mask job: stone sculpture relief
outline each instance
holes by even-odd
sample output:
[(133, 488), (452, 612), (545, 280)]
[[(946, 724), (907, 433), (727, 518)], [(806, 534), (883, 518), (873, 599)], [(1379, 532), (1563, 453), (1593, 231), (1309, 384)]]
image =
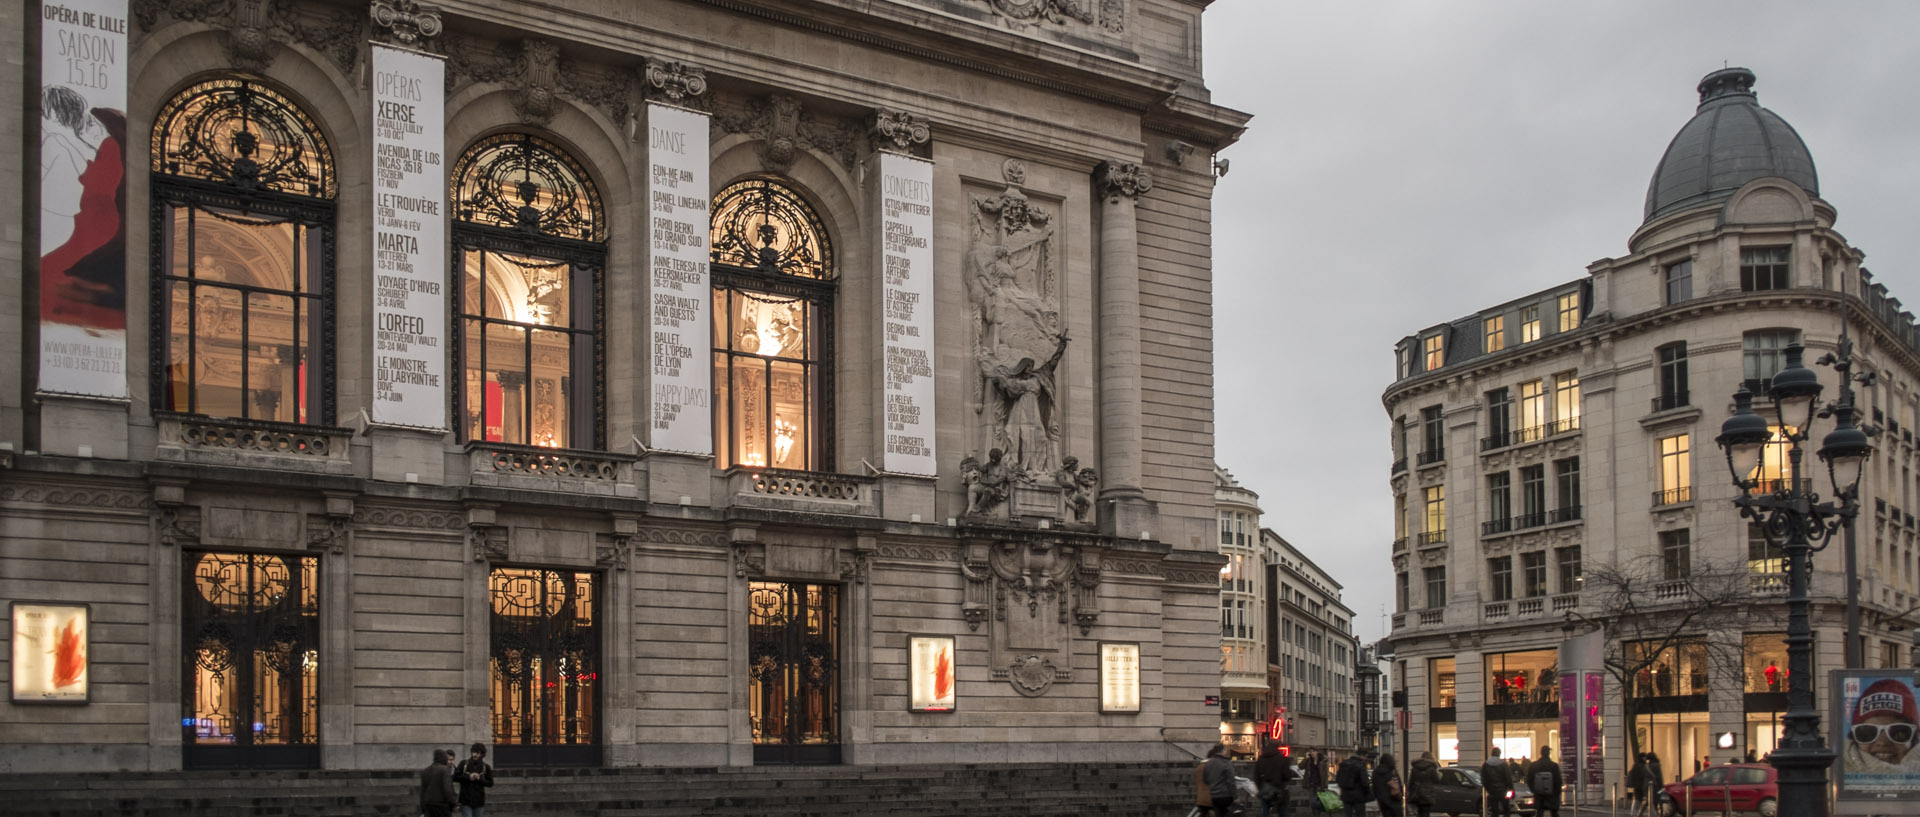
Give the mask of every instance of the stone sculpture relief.
[(1014, 478), (1026, 483), (1055, 471), (1060, 431), (1055, 421), (1056, 369), (1070, 341), (1059, 315), (1051, 215), (1031, 203), (1020, 187), (1026, 173), (1018, 160), (1009, 160), (1003, 170), (1008, 186), (996, 196), (971, 196), (971, 229), (965, 259), (965, 282), (971, 308), (974, 359), (979, 372), (976, 388), (976, 411), (987, 417), (986, 438), (1010, 460)]
[(784, 94), (773, 94), (761, 99), (748, 101), (742, 104), (729, 101), (716, 104), (712, 124), (715, 133), (740, 133), (759, 139), (758, 153), (765, 171), (785, 173), (803, 150), (812, 150), (832, 158), (845, 168), (854, 166), (858, 133), (855, 129), (842, 123), (821, 119), (805, 109), (797, 97)]
[(1065, 538), (1042, 537), (976, 543), (966, 546), (958, 565), (967, 583), (962, 612), (971, 630), (977, 631), (984, 622), (988, 626), (992, 678), (1007, 680), (1022, 696), (1044, 695), (1056, 680), (1068, 680), (1074, 628), (1087, 637), (1099, 619), (1098, 591), (1101, 581), (1100, 550)]
[(1096, 23), (1105, 30), (1116, 34), (1125, 31), (1125, 6), (1123, 0), (984, 0), (1012, 28), (1018, 30), (1034, 24), (1045, 23), (1060, 25), (1075, 23), (1091, 26)]

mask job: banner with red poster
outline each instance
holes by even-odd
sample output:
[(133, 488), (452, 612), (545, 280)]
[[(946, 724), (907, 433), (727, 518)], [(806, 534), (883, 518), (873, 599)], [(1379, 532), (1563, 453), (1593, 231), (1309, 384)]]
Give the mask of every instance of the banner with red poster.
[(44, 392), (116, 398), (127, 397), (126, 350), (125, 146), (128, 138), (125, 112), (127, 89), (127, 3), (123, 0), (61, 0), (42, 5), (40, 119), (40, 361), (38, 389)]
[(88, 656), (89, 652), (89, 608), (83, 605), (16, 602), (11, 605), (11, 679), (12, 701), (16, 703), (87, 703), (89, 694)]

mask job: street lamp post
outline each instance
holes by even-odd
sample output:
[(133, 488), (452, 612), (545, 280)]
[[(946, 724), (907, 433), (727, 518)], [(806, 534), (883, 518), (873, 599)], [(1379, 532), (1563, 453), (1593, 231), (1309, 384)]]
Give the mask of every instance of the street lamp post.
[[(1733, 481), (1741, 491), (1735, 502), (1743, 516), (1753, 520), (1771, 543), (1782, 542), (1788, 585), (1788, 710), (1782, 720), (1784, 733), (1770, 760), (1779, 773), (1779, 814), (1801, 817), (1827, 817), (1827, 772), (1835, 756), (1822, 737), (1810, 683), (1813, 676), (1812, 637), (1808, 613), (1812, 554), (1826, 547), (1835, 533), (1858, 513), (1858, 487), (1864, 463), (1873, 451), (1867, 434), (1855, 425), (1851, 369), (1851, 343), (1843, 330), (1838, 355), (1821, 359), (1842, 374), (1838, 400), (1816, 411), (1818, 417), (1834, 417), (1836, 428), (1824, 438), (1817, 455), (1825, 462), (1834, 493), (1825, 503), (1801, 477), (1804, 442), (1808, 440), (1822, 386), (1815, 373), (1801, 365), (1803, 349), (1798, 343), (1785, 348), (1786, 365), (1773, 379), (1761, 411), (1771, 411), (1767, 418), (1754, 411), (1753, 396), (1744, 386), (1735, 394), (1735, 413), (1724, 422), (1717, 443), (1725, 450)], [(1760, 479), (1764, 450), (1775, 440), (1785, 445), (1785, 472), (1768, 484)]]

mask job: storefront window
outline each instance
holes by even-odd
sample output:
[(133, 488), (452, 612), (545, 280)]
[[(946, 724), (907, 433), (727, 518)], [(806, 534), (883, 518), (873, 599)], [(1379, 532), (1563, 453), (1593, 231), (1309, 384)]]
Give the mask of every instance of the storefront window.
[(1429, 664), (1431, 673), (1430, 686), (1432, 693), (1430, 707), (1451, 710), (1455, 705), (1455, 659), (1447, 658), (1445, 659), (1433, 659)]
[(1549, 649), (1519, 652), (1490, 654), (1485, 657), (1485, 676), (1488, 688), (1485, 722), (1489, 745), (1499, 747), (1504, 757), (1525, 761), (1537, 755), (1539, 748), (1556, 746), (1558, 734), (1558, 685), (1557, 650)]

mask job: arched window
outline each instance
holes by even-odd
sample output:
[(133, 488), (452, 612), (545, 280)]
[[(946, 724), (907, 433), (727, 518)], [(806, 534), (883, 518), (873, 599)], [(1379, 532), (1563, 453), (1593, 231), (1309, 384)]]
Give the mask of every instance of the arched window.
[(605, 264), (605, 217), (600, 197), (581, 165), (556, 145), (526, 133), (506, 133), (485, 138), (468, 149), (455, 166), (451, 182), (455, 210), (453, 276), (460, 307), (454, 342), (463, 377), (458, 409), (464, 439), (549, 447), (602, 448), (602, 274)]
[(743, 466), (814, 470), (829, 469), (831, 395), (826, 363), (831, 360), (831, 316), (835, 286), (832, 250), (821, 220), (795, 191), (769, 179), (750, 179), (731, 184), (714, 198), (710, 241), (713, 287), (716, 456), (721, 467)]
[(333, 423), (334, 200), (336, 180), (330, 147), (314, 120), (286, 96), (249, 78), (221, 78), (198, 83), (166, 102), (157, 115), (152, 136), (152, 356), (155, 367), (154, 404), (164, 410), (232, 418), (329, 425)]

